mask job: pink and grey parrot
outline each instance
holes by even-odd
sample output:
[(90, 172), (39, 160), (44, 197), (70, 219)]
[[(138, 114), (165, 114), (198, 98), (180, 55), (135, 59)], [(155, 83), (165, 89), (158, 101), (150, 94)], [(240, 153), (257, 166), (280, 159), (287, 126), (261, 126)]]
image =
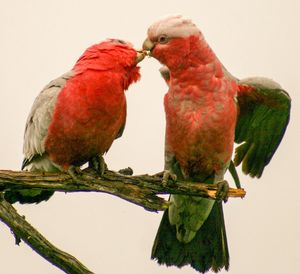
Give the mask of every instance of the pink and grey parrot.
[[(52, 81), (43, 89), (34, 102), (26, 124), (23, 150), (25, 158), (21, 167), (31, 171), (45, 171), (49, 172), (68, 171), (74, 175), (77, 168), (88, 162), (93, 167), (97, 169), (99, 173), (103, 174), (105, 166), (102, 156), (110, 147), (115, 139), (121, 136), (125, 126), (126, 116), (126, 99), (124, 91), (128, 89), (129, 85), (140, 79), (139, 68), (136, 64), (143, 59), (144, 55), (133, 49), (132, 45), (121, 40), (110, 39), (88, 48), (79, 59), (71, 71)], [(32, 203), (48, 199), (53, 193), (52, 191), (24, 190), (20, 191), (9, 191), (5, 193), (5, 197), (9, 202)]]
[[(243, 172), (253, 177), (260, 177), (276, 150), (285, 132), (289, 119), (291, 101), (289, 95), (274, 81), (264, 78), (251, 78), (240, 80), (232, 76), (223, 66), (205, 40), (201, 32), (192, 21), (181, 16), (170, 16), (153, 23), (148, 30), (148, 36), (144, 43), (143, 48), (164, 65), (161, 72), (169, 87), (168, 92), (165, 96), (164, 103), (166, 115), (165, 158), (165, 174), (171, 174), (182, 180), (225, 185), (224, 176), (230, 164), (235, 142), (240, 145), (235, 150), (234, 162), (236, 166), (242, 163)], [(198, 271), (203, 273), (210, 270), (217, 272), (224, 268), (228, 271), (229, 265), (229, 255), (222, 206), (221, 201), (198, 197), (178, 195), (170, 195), (170, 207), (164, 213), (152, 250), (152, 259), (156, 259), (161, 264), (180, 266), (190, 265)]]

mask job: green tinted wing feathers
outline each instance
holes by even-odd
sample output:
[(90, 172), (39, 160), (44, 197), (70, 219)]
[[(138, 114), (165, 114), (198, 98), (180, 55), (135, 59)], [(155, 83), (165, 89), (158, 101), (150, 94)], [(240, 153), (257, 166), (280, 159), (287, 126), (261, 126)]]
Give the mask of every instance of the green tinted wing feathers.
[(235, 142), (240, 145), (236, 148), (235, 153), (234, 162), (236, 166), (242, 163), (242, 169), (245, 174), (249, 174), (250, 176), (259, 178), (262, 174), (265, 167), (269, 163), (281, 141), (289, 121), (290, 114), (291, 100), (288, 94), (276, 83), (271, 80), (263, 78), (249, 78), (239, 82), (238, 103), (240, 110), (237, 123), (235, 135)]

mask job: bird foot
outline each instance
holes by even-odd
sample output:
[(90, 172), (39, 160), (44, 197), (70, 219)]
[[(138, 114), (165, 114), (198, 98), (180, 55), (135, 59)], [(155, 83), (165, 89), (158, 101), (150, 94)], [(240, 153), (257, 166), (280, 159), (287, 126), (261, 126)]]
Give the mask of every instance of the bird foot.
[(96, 155), (98, 156), (94, 156), (89, 162), (89, 168), (91, 168), (97, 172), (100, 176), (104, 176), (103, 175), (107, 169), (107, 166), (102, 155)]
[(75, 166), (71, 165), (68, 169), (67, 172), (72, 178), (74, 181), (78, 181), (78, 175), (79, 177), (82, 173), (82, 169), (81, 171), (80, 167)]
[(219, 201), (223, 201), (222, 200), (226, 203), (228, 199), (229, 184), (228, 183), (226, 180), (225, 180), (218, 182), (217, 185), (216, 199)]
[(162, 184), (163, 186), (167, 186), (168, 184), (168, 182), (171, 178), (171, 180), (176, 181), (177, 179), (177, 178), (176, 174), (173, 173), (169, 170), (165, 170), (163, 171), (162, 180)]

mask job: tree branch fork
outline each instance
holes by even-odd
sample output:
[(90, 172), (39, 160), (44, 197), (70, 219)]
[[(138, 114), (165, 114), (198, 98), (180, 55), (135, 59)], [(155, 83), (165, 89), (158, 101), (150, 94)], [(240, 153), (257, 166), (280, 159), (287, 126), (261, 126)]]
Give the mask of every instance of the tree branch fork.
[[(22, 240), (46, 260), (66, 273), (75, 274), (86, 274), (93, 273), (77, 259), (66, 252), (59, 249), (52, 244), (38, 231), (30, 224), (26, 221), (25, 217), (20, 215), (13, 206), (4, 199), (3, 191), (12, 190), (36, 189), (43, 190), (50, 190), (62, 192), (102, 192), (114, 195), (140, 206), (150, 211), (155, 211), (167, 209), (170, 204), (164, 198), (157, 196), (160, 194), (174, 194), (191, 195), (215, 199), (217, 191), (217, 185), (204, 184), (192, 182), (175, 181), (170, 181), (165, 185), (162, 184), (162, 178), (157, 175), (143, 175), (133, 176), (123, 175), (117, 172), (107, 171), (101, 178), (91, 170), (87, 169), (79, 176), (75, 180), (69, 175), (65, 173), (36, 173), (24, 171), (20, 171), (0, 170), (0, 220), (10, 228), (15, 236), (17, 245)], [(230, 188), (228, 192), (228, 197), (244, 197), (246, 193), (243, 189), (234, 189)]]

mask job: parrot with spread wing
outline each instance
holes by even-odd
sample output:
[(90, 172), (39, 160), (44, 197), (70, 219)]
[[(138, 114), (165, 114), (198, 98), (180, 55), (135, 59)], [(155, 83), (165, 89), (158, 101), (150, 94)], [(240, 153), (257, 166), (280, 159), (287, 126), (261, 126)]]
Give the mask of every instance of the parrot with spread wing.
[[(51, 172), (68, 171), (74, 178), (80, 170), (80, 166), (88, 162), (91, 167), (97, 170), (100, 175), (104, 174), (105, 164), (102, 155), (108, 151), (114, 140), (122, 135), (125, 126), (126, 116), (126, 99), (124, 91), (134, 82), (140, 79), (138, 63), (144, 58), (144, 53), (134, 50), (131, 44), (117, 39), (108, 39), (87, 49), (76, 63), (72, 70), (52, 81), (43, 89), (36, 99), (26, 122), (23, 151), (25, 157), (23, 162), (22, 169), (33, 171)], [(6, 200), (12, 203), (18, 201), (22, 203), (37, 203), (44, 200), (48, 200), (54, 191), (26, 190), (4, 192)]]
[(160, 71), (169, 88), (164, 100), (166, 116), (165, 162), (164, 183), (169, 177), (190, 181), (218, 184), (220, 199), (215, 200), (193, 196), (171, 195), (169, 208), (165, 211), (152, 249), (152, 259), (156, 259), (159, 264), (174, 265), (179, 267), (190, 265), (198, 271), (203, 273), (210, 270), (217, 272), (224, 268), (229, 270), (229, 254), (221, 199), (225, 198), (228, 185), (224, 179), (224, 175), (230, 165), (235, 143), (239, 144), (235, 151), (234, 165), (242, 164), (243, 173), (259, 178), (270, 161), (282, 139), (289, 121), (291, 102), (289, 95), (275, 82), (266, 78), (249, 78), (240, 80), (232, 76), (223, 66), (207, 43), (198, 27), (190, 20), (178, 15), (166, 17), (152, 24), (148, 30), (148, 36), (143, 45), (143, 49), (165, 66)]

